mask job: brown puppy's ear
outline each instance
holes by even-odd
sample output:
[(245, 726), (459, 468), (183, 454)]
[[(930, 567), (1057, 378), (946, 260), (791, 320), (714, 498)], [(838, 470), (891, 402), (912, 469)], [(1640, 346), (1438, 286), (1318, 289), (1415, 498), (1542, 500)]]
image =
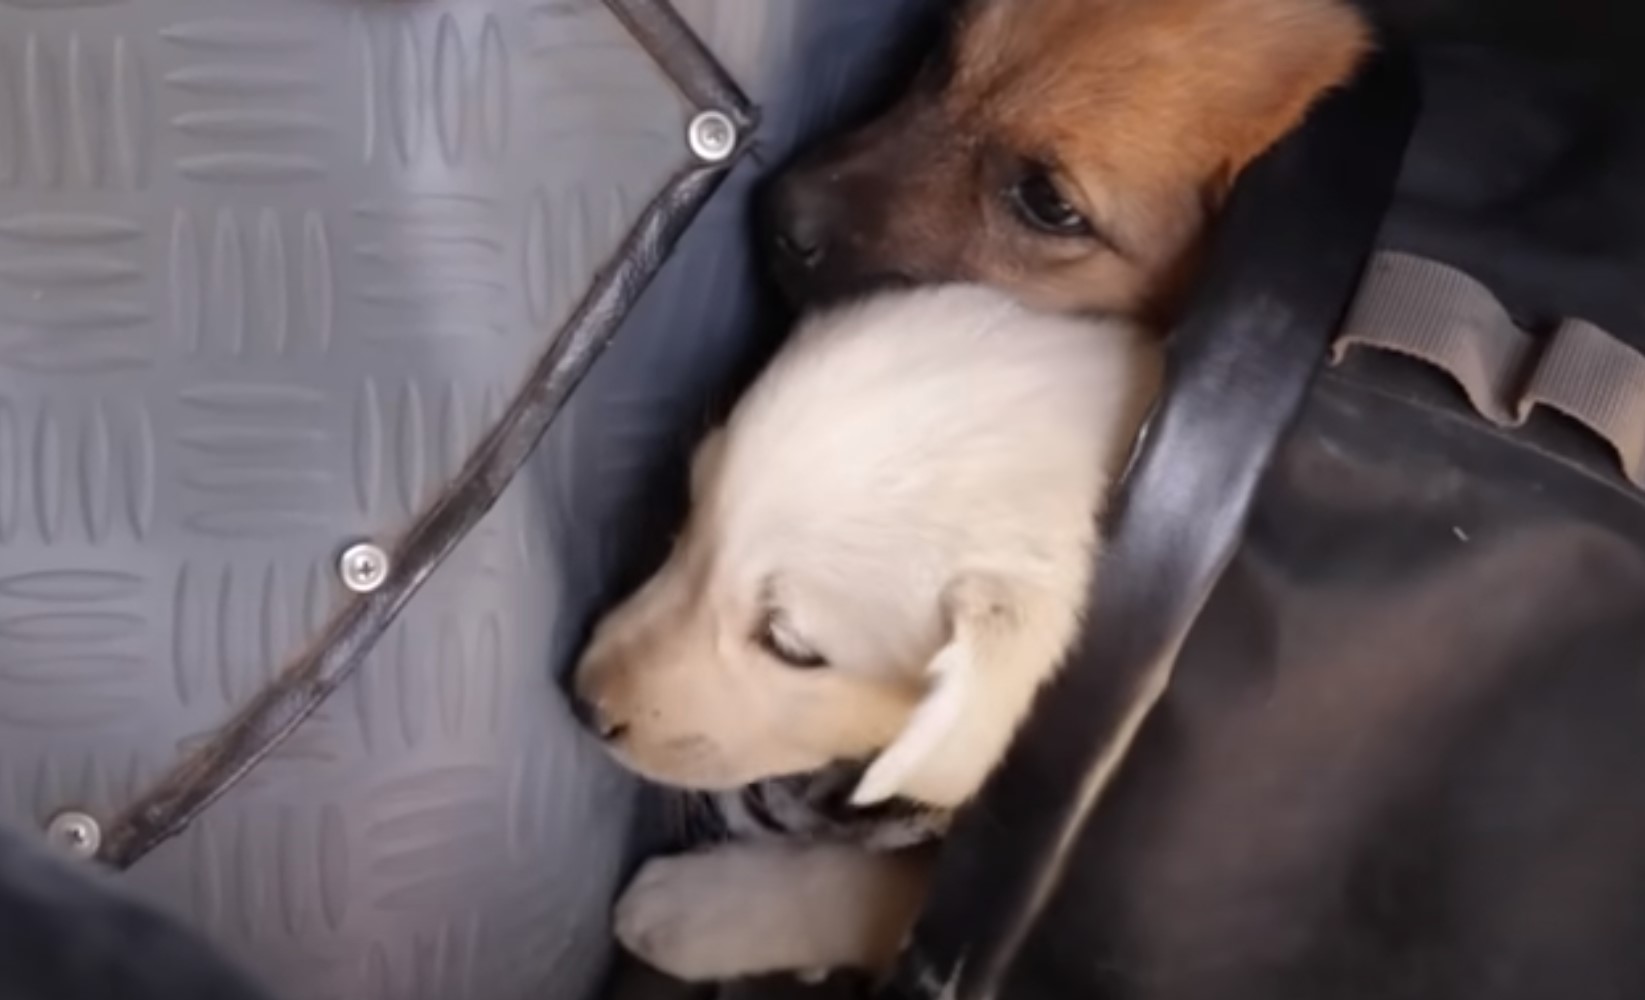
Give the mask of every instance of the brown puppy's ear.
[(943, 596), (943, 613), (947, 620), (948, 640), (927, 665), (927, 691), (900, 735), (870, 765), (851, 796), (853, 805), (865, 806), (899, 796), (946, 808), (957, 807), (974, 794), (1001, 758), (1047, 668), (1032, 661), (1037, 644), (1008, 588), (1000, 580), (982, 575), (966, 575), (951, 583)]
[(1272, 0), (1251, 13), (1260, 20), (1247, 43), (1243, 93), (1236, 96), (1223, 175), (1218, 200), (1225, 197), (1239, 171), (1300, 124), (1311, 106), (1324, 94), (1347, 80), (1372, 46), (1369, 26), (1359, 13), (1342, 0)]

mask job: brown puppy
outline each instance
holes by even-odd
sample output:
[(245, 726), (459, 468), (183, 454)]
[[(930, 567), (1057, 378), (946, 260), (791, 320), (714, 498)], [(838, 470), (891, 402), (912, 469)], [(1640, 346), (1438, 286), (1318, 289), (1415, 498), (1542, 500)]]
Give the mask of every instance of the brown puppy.
[(961, 9), (952, 37), (906, 96), (881, 119), (798, 162), (770, 190), (763, 209), (780, 282), (796, 301), (827, 299), (886, 281), (974, 280), (1001, 286), (1042, 309), (1117, 312), (1157, 321), (1169, 317), (1206, 225), (1242, 168), (1295, 126), (1318, 96), (1347, 78), (1369, 45), (1367, 26), (1345, 0), (974, 0)]

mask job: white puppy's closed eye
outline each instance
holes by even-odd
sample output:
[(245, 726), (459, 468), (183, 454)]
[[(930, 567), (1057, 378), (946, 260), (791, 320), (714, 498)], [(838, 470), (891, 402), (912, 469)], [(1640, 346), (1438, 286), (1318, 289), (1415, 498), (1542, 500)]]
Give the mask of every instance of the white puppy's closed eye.
[(788, 666), (799, 669), (816, 669), (828, 666), (828, 659), (802, 636), (793, 623), (789, 614), (780, 608), (770, 607), (764, 611), (755, 635), (755, 641), (766, 653)]

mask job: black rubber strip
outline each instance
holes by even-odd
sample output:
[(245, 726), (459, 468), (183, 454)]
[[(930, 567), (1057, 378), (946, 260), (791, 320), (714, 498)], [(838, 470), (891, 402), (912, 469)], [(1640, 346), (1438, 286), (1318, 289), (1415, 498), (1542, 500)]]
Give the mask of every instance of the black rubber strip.
[(1263, 472), (1296, 414), (1356, 287), (1392, 193), (1417, 107), (1415, 76), (1407, 59), (1385, 50), (1348, 87), (1322, 102), (1304, 125), (1244, 173), (1219, 221), (1194, 296), (1169, 342), (1166, 387), (1108, 523), (1109, 540), (1094, 582), (1088, 621), (1066, 669), (1046, 688), (1022, 734), (973, 806), (961, 812), (947, 842), (932, 893), (886, 995), (927, 1000), (987, 1000), (1000, 995), (1021, 946), (1040, 918), (1117, 763), (1116, 737), (1139, 727), (1163, 687), (1177, 650), (1236, 548)]
[(736, 84), (703, 43), (669, 3), (652, 0), (605, 0), (605, 5), (655, 61), (664, 68), (670, 79), (690, 103), (699, 109), (717, 109), (728, 113), (744, 135), (755, 126), (752, 109)]
[(459, 475), (401, 537), (391, 556), (391, 574), (376, 592), (353, 599), (330, 622), (321, 635), (233, 718), (108, 824), (97, 858), (121, 870), (181, 831), (279, 745), (354, 672), (423, 583), (498, 500), (599, 355), (611, 343), (621, 323), (683, 233), (743, 151), (758, 116), (735, 86), (665, 0), (610, 0), (607, 4), (686, 96), (715, 102), (698, 108), (724, 111), (739, 127), (740, 140), (734, 155), (712, 165), (690, 165), (677, 174), (648, 206), (538, 362), (518, 395), (470, 456)]

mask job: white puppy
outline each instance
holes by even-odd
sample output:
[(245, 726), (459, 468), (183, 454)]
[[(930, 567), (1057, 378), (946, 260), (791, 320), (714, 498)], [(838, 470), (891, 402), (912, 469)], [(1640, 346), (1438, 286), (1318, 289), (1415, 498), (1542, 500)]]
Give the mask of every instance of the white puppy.
[[(695, 789), (722, 789), (853, 759), (872, 760), (852, 798), (859, 805), (900, 796), (943, 809), (959, 806), (979, 789), (1076, 635), (1099, 542), (1098, 518), (1158, 389), (1161, 356), (1155, 342), (1131, 324), (1035, 313), (984, 287), (953, 286), (884, 295), (807, 321), (694, 457), (690, 517), (671, 555), (654, 577), (601, 623), (574, 677), (579, 710), (620, 761), (656, 781)], [(649, 863), (618, 904), (617, 932), (624, 945), (664, 971), (691, 980), (842, 966), (876, 969), (891, 961), (919, 905), (925, 872), (916, 858), (836, 845), (732, 845)]]

